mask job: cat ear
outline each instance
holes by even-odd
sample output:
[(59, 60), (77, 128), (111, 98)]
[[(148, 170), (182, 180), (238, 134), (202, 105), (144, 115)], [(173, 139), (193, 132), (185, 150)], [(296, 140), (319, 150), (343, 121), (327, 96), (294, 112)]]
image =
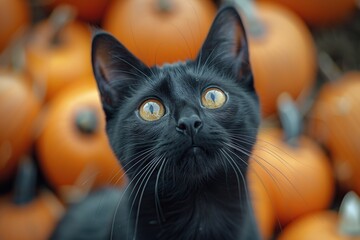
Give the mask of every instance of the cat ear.
[(198, 65), (206, 65), (210, 67), (219, 67), (222, 69), (230, 68), (229, 70), (233, 72), (243, 83), (252, 87), (253, 85), (252, 74), (250, 66), (248, 50), (248, 44), (244, 26), (240, 17), (236, 9), (232, 6), (226, 6), (221, 9), (216, 16), (205, 41), (197, 58)]
[(146, 73), (148, 68), (122, 45), (119, 41), (110, 34), (102, 31), (98, 31), (94, 33), (92, 41), (92, 65), (94, 74), (98, 87), (104, 111), (107, 117), (111, 116), (115, 109), (119, 107), (120, 102), (129, 94), (131, 88), (141, 80), (147, 77)]

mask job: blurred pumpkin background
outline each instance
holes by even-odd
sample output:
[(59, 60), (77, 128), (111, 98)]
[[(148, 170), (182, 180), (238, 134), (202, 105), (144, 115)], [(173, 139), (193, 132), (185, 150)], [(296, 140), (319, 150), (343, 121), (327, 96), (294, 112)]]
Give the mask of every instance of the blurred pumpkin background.
[[(110, 148), (104, 131), (105, 121), (90, 64), (91, 28), (100, 27), (112, 33), (136, 55), (148, 65), (168, 63), (194, 58), (199, 50), (219, 6), (231, 0), (0, 0), (0, 239), (13, 240), (47, 239), (56, 223), (69, 205), (82, 199), (91, 191), (105, 185), (124, 186), (126, 177)], [(360, 195), (360, 5), (357, 0), (234, 0), (244, 20), (249, 42), (250, 58), (262, 109), (263, 122), (251, 161), (248, 179), (257, 219), (264, 239), (360, 239), (360, 202), (356, 195)]]

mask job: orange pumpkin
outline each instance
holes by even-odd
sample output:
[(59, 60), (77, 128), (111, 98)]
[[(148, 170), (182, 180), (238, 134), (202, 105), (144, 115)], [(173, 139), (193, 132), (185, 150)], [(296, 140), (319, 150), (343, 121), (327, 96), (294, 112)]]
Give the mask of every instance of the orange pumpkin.
[(181, 0), (123, 0), (115, 2), (109, 7), (109, 11), (104, 19), (104, 28), (115, 35), (131, 52), (148, 65), (162, 64), (190, 59), (196, 56), (207, 34), (216, 12), (216, 8), (213, 2), (208, 0), (189, 0), (185, 1)]
[(8, 71), (0, 71), (0, 152), (0, 182), (8, 179), (12, 176), (17, 165), (20, 157), (25, 154), (30, 147), (33, 141), (33, 127), (38, 114), (40, 110), (40, 101), (34, 94), (31, 88), (25, 83), (29, 80), (23, 75)]
[(360, 239), (360, 200), (357, 195), (351, 192), (345, 196), (340, 208), (340, 212), (338, 213), (334, 211), (320, 211), (309, 214), (302, 217), (290, 224), (283, 230), (277, 240), (316, 240), (320, 239), (333, 240), (353, 240)]
[(334, 211), (325, 211), (323, 212), (315, 212), (300, 218), (299, 220), (295, 221), (288, 226), (283, 230), (281, 234), (278, 238), (278, 240), (317, 240), (321, 239), (332, 240), (352, 240), (352, 238), (343, 236), (339, 233), (337, 228), (339, 219), (337, 213)]
[(310, 24), (318, 26), (322, 26), (327, 25), (338, 23), (350, 16), (354, 11), (356, 7), (356, 0), (303, 0), (299, 1), (289, 0), (259, 0), (262, 1), (266, 1), (278, 3), (283, 5), (291, 9), (295, 12)]
[(19, 173), (16, 179), (14, 193), (10, 196), (5, 196), (0, 198), (0, 239), (19, 240), (45, 240), (49, 239), (50, 235), (59, 219), (64, 212), (64, 208), (57, 198), (51, 193), (47, 191), (42, 191), (38, 196), (34, 196), (36, 189), (36, 174), (35, 167), (29, 160), (25, 160), (20, 164)]
[[(266, 184), (260, 181), (260, 180), (254, 171), (249, 171), (247, 176), (248, 180), (248, 184), (253, 206), (256, 220), (262, 236), (262, 239), (270, 239), (274, 233), (276, 222), (276, 218), (272, 200), (269, 194), (271, 193), (266, 188)], [(252, 167), (249, 168), (252, 169)]]
[(34, 200), (32, 202), (22, 206), (19, 206), (11, 202), (10, 197), (5, 197), (0, 200), (0, 239), (21, 240), (48, 240), (50, 235), (54, 228), (63, 211), (61, 204), (51, 192), (43, 192)]
[[(34, 80), (41, 89), (43, 89), (46, 101), (52, 98), (61, 90), (65, 87), (76, 82), (84, 77), (92, 74), (90, 55), (91, 35), (89, 29), (82, 23), (75, 21), (68, 22), (58, 29), (58, 24), (61, 25), (63, 23), (56, 23), (57, 16), (41, 22), (36, 26), (26, 47), (26, 57), (28, 70)], [(70, 11), (68, 9), (63, 11)]]
[(72, 187), (77, 187), (92, 188), (112, 183), (121, 185), (124, 181), (123, 174), (119, 164), (110, 147), (105, 132), (105, 120), (100, 101), (98, 92), (95, 88), (85, 85), (63, 92), (56, 98), (49, 105), (40, 135), (37, 141), (36, 147), (39, 158), (40, 165), (46, 178), (55, 189), (66, 198), (72, 198)]
[(108, 0), (90, 0), (92, 1), (84, 0), (52, 0), (51, 4), (52, 8), (62, 4), (68, 4), (76, 8), (78, 17), (84, 20), (92, 22), (99, 22), (105, 14), (106, 8), (108, 5), (110, 1)]
[(0, 52), (2, 52), (14, 37), (21, 28), (27, 26), (29, 23), (30, 13), (29, 8), (26, 1), (22, 0), (0, 0)]
[[(294, 98), (298, 98), (301, 93), (312, 85), (315, 79), (316, 71), (316, 53), (311, 34), (301, 19), (291, 12), (273, 4), (259, 3), (255, 5), (257, 12), (256, 16), (246, 16), (253, 19), (255, 17), (256, 21), (249, 21), (246, 26), (249, 38), (249, 50), (251, 63), (255, 81), (255, 87), (259, 95), (263, 115), (268, 116), (276, 112), (276, 104), (278, 96), (283, 92), (287, 92)], [(259, 23), (262, 30), (258, 31)], [(245, 8), (244, 11), (249, 11)]]
[(254, 171), (267, 190), (274, 206), (276, 216), (282, 224), (286, 224), (298, 217), (302, 215), (310, 212), (327, 208), (331, 202), (334, 192), (334, 182), (330, 163), (326, 156), (318, 145), (310, 139), (304, 136), (300, 136), (298, 140), (298, 146), (294, 147), (287, 144), (283, 139), (283, 132), (275, 128), (262, 129), (258, 137), (257, 143), (253, 152), (249, 171)]
[(360, 163), (359, 159), (360, 153), (360, 130), (359, 126), (360, 120), (360, 72), (353, 72), (345, 74), (340, 80), (325, 85), (321, 90), (313, 108), (312, 112), (310, 116), (309, 133), (316, 139), (323, 143), (329, 150), (333, 160), (335, 175), (341, 186), (346, 190), (353, 190), (360, 194)]

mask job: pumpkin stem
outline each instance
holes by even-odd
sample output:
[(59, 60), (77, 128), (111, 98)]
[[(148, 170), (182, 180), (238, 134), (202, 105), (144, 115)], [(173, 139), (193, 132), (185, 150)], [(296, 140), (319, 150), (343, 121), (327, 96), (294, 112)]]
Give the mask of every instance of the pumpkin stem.
[(92, 134), (96, 132), (98, 128), (98, 118), (95, 110), (93, 109), (87, 108), (89, 109), (83, 109), (76, 113), (75, 122), (77, 128), (81, 133), (88, 134)]
[(75, 19), (76, 15), (76, 10), (72, 7), (68, 5), (61, 5), (57, 7), (56, 7), (51, 14), (49, 20), (52, 27), (52, 33), (51, 44), (54, 45), (58, 45), (61, 43), (61, 39), (60, 35), (64, 27), (68, 25), (69, 23)]
[(162, 13), (166, 13), (169, 12), (173, 9), (173, 5), (171, 0), (158, 0), (157, 2), (157, 6), (156, 6), (158, 10)]
[(37, 171), (35, 166), (31, 159), (29, 157), (25, 157), (20, 163), (19, 165), (17, 174), (16, 179), (14, 185), (14, 191), (13, 202), (17, 205), (23, 205), (28, 203), (32, 201), (34, 198), (36, 194)]
[(346, 236), (360, 236), (360, 199), (355, 192), (350, 192), (345, 195), (345, 196), (341, 204), (340, 209), (340, 220), (339, 229), (340, 233)]
[(4, 50), (0, 54), (0, 66), (7, 68), (18, 72), (21, 73), (25, 71), (25, 51), (24, 46), (29, 34), (28, 28), (26, 27), (21, 27), (16, 33), (13, 39)]
[(298, 108), (295, 103), (292, 99), (290, 95), (286, 93), (284, 93), (279, 96), (278, 101), (278, 109), (280, 121), (284, 131), (284, 136), (285, 142), (291, 146), (296, 147), (298, 147), (299, 143), (298, 144), (298, 139), (301, 133), (302, 127), (302, 120), (301, 115)]
[(233, 3), (239, 10), (244, 16), (247, 23), (247, 29), (249, 33), (252, 37), (259, 38), (260, 38), (266, 33), (266, 29), (263, 23), (259, 17), (256, 6), (255, 5), (252, 0), (225, 0), (225, 2)]
[(318, 61), (320, 71), (321, 71), (330, 82), (332, 82), (340, 78), (343, 74), (340, 68), (331, 57), (328, 53), (324, 52), (320, 52), (319, 54)]

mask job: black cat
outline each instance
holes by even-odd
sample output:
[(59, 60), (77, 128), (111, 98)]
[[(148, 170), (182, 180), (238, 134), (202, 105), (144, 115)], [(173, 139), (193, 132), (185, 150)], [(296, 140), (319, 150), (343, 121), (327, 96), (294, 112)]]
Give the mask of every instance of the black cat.
[(249, 156), (255, 141), (259, 123), (259, 111), (258, 100), (253, 84), (253, 78), (249, 62), (248, 47), (243, 25), (237, 11), (232, 6), (226, 6), (219, 11), (197, 58), (193, 61), (183, 62), (148, 68), (111, 35), (104, 32), (98, 32), (93, 36), (92, 53), (92, 63), (106, 117), (107, 125), (106, 129), (112, 148), (126, 172), (129, 182), (128, 186), (123, 190), (105, 189), (92, 194), (82, 202), (71, 207), (59, 224), (52, 237), (53, 240), (86, 239), (151, 240), (155, 239), (202, 240), (231, 240), (260, 239), (248, 194), (246, 176)]

